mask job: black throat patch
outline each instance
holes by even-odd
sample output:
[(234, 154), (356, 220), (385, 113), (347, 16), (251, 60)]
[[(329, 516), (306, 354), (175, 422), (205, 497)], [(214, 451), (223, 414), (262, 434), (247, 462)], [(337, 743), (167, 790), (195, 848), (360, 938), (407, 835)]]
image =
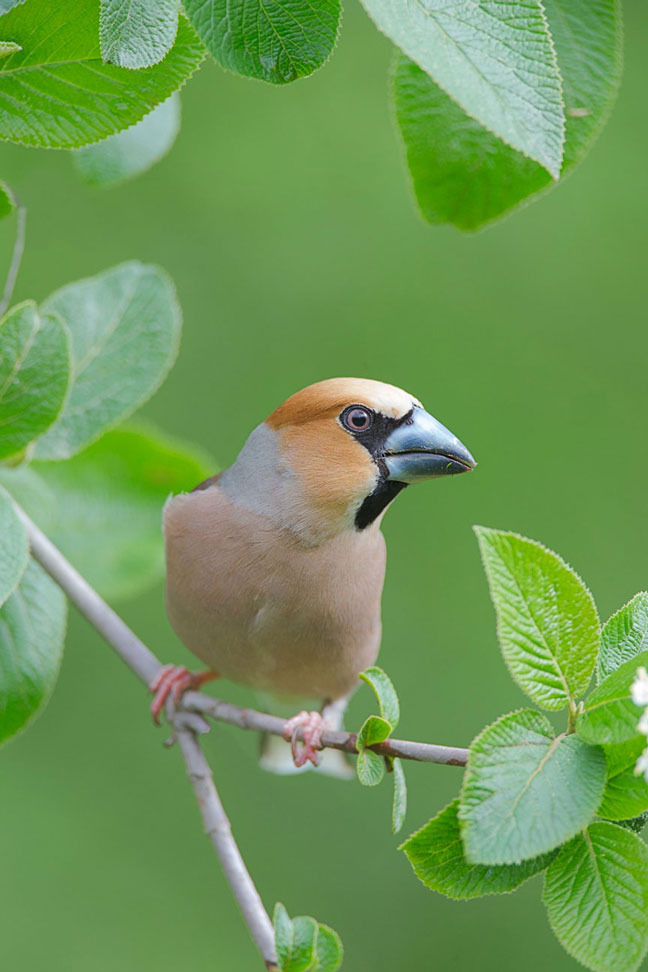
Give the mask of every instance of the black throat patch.
[(365, 499), (355, 515), (355, 525), (357, 530), (362, 530), (370, 525), (408, 484), (382, 478), (375, 490)]

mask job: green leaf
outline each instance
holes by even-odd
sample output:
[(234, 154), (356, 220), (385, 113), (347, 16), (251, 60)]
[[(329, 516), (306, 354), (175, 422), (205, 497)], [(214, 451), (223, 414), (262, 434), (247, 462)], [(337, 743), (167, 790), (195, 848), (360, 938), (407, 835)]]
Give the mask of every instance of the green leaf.
[(434, 0), (363, 0), (364, 6), (379, 28), (413, 61), (419, 65), (471, 117), (509, 145), (540, 163), (556, 180), (560, 176), (565, 125), (560, 78), (553, 43), (540, 0), (525, 0), (521, 3), (478, 1), (468, 4), (449, 4)]
[(74, 151), (72, 156), (76, 168), (86, 183), (96, 187), (110, 187), (143, 173), (165, 156), (172, 147), (180, 127), (180, 97), (175, 93), (171, 98), (159, 105), (134, 126), (126, 130), (110, 136), (102, 142)]
[(600, 650), (597, 675), (600, 682), (627, 661), (633, 658), (642, 651), (648, 650), (648, 592), (639, 592), (635, 597), (612, 616), (602, 628)]
[(57, 312), (69, 327), (72, 344), (72, 381), (69, 395), (59, 418), (36, 445), (36, 458), (57, 460), (69, 457), (82, 449), (129, 415), (149, 398), (159, 386), (174, 362), (178, 349), (181, 325), (181, 314), (172, 281), (161, 269), (131, 261), (94, 277), (71, 284), (58, 291), (45, 302), (43, 310)]
[(22, 49), (19, 45), (14, 42), (10, 41), (0, 41), (0, 58), (8, 56), (21, 50)]
[(214, 59), (225, 68), (245, 76), (276, 84), (284, 84), (309, 75), (322, 66), (331, 54), (337, 38), (341, 8), (339, 0), (288, 0), (284, 2), (255, 0), (247, 3), (242, 0), (185, 0), (184, 7), (189, 19)]
[(276, 902), (273, 915), (273, 926), (278, 963), (283, 970), (284, 962), (290, 958), (290, 953), (292, 949), (293, 939), (293, 929), (292, 922), (285, 907), (281, 902)]
[(356, 743), (358, 750), (382, 742), (388, 738), (392, 730), (392, 726), (385, 719), (375, 716), (371, 716), (366, 719), (359, 732)]
[(101, 0), (100, 15), (100, 41), (103, 60), (122, 67), (133, 69), (147, 68), (161, 61), (172, 47), (178, 30), (178, 0)]
[(169, 494), (187, 491), (213, 472), (214, 464), (201, 453), (182, 442), (163, 435), (146, 426), (119, 428), (110, 432), (86, 450), (64, 463), (35, 462), (29, 470), (7, 469), (0, 473), (1, 481), (87, 580), (106, 598), (115, 599), (135, 596), (164, 576), (164, 554), (161, 527), (162, 507)]
[(16, 588), (25, 569), (29, 558), (29, 548), (26, 534), (22, 524), (15, 511), (11, 497), (0, 487), (0, 607)]
[(573, 735), (556, 736), (546, 717), (532, 710), (522, 710), (502, 717), (478, 735), (471, 747), (460, 799), (459, 815), (467, 860), (472, 863), (489, 864), (514, 864), (548, 852), (572, 837), (592, 820), (601, 801), (606, 781), (606, 765), (603, 751), (598, 747), (589, 746)]
[(304, 916), (297, 917), (291, 921), (285, 908), (281, 903), (276, 903), (274, 912), (273, 921), (275, 936), (275, 946), (277, 954), (278, 963), (282, 972), (307, 972), (312, 966), (315, 959), (315, 948), (318, 931), (317, 923), (312, 917)]
[(62, 407), (69, 381), (69, 339), (60, 318), (54, 313), (40, 313), (33, 302), (28, 301), (13, 308), (0, 322), (0, 459), (17, 453), (44, 432), (56, 418)]
[(379, 704), (381, 716), (395, 729), (400, 719), (399, 700), (392, 682), (383, 670), (377, 666), (372, 666), (359, 674), (359, 678), (371, 686), (375, 694)]
[[(9, 215), (15, 209), (15, 200), (13, 194), (7, 185), (1, 182), (0, 183), (0, 219), (2, 219)], [(0, 57), (3, 56), (0, 52)]]
[(172, 49), (160, 64), (137, 71), (102, 63), (99, 45), (99, 0), (27, 0), (0, 19), (0, 31), (22, 47), (22, 51), (0, 60), (0, 138), (29, 145), (54, 148), (76, 148), (102, 139), (137, 122), (156, 105), (166, 100), (197, 68), (204, 56), (204, 50), (186, 20), (181, 17), (176, 41)]
[(59, 588), (34, 561), (30, 560), (15, 591), (0, 609), (0, 741), (4, 741), (16, 733), (35, 717), (49, 698), (56, 682), (62, 656), (66, 613), (66, 601)]
[(634, 775), (634, 765), (608, 778), (603, 800), (599, 808), (598, 815), (608, 820), (623, 821), (637, 817), (648, 810), (648, 784), (643, 776)]
[(542, 707), (551, 710), (562, 709), (587, 689), (596, 661), (600, 637), (599, 622), (592, 596), (578, 575), (556, 554), (535, 541), (511, 533), (480, 527), (475, 528), (497, 616), (497, 628), (501, 649), (512, 676), (525, 693)]
[[(417, 202), (425, 219), (431, 223), (451, 223), (463, 230), (473, 230), (495, 220), (524, 200), (554, 184), (547, 170), (500, 140), (462, 110), (420, 67), (398, 52), (393, 73), (393, 99)], [(545, 0), (544, 6), (555, 45), (563, 84), (566, 120), (562, 177), (577, 165), (589, 151), (608, 118), (617, 93), (621, 74), (622, 33), (619, 0)]]
[(608, 779), (620, 773), (624, 770), (630, 767), (634, 767), (638, 758), (646, 746), (646, 740), (644, 736), (636, 734), (633, 738), (624, 742), (605, 745), (603, 747), (606, 759)]
[(596, 972), (634, 972), (641, 963), (648, 945), (648, 848), (635, 834), (609, 823), (598, 821), (564, 847), (547, 871), (543, 897), (552, 929), (565, 949), (580, 962)]
[(456, 900), (473, 898), (485, 895), (512, 892), (528, 879), (546, 868), (557, 852), (553, 852), (516, 864), (494, 866), (469, 863), (465, 856), (458, 817), (459, 799), (456, 799), (404, 842), (400, 849), (404, 851), (418, 878), (429, 888)]
[(407, 788), (405, 775), (401, 760), (397, 758), (392, 761), (392, 771), (394, 787), (392, 810), (392, 832), (395, 834), (401, 830), (406, 814), (407, 808)]
[(320, 923), (318, 926), (318, 932), (316, 944), (316, 961), (315, 972), (337, 972), (342, 963), (343, 957), (343, 947), (339, 936), (336, 931), (326, 925)]
[(584, 710), (577, 719), (576, 730), (581, 738), (590, 743), (614, 743), (629, 740), (637, 735), (637, 726), (642, 710), (634, 704), (630, 695), (630, 689), (638, 667), (648, 665), (648, 650), (642, 652), (620, 666), (610, 675), (587, 697)]
[(383, 757), (369, 749), (361, 749), (358, 755), (356, 763), (356, 769), (358, 778), (361, 784), (365, 786), (375, 786), (381, 782), (385, 773), (385, 762)]

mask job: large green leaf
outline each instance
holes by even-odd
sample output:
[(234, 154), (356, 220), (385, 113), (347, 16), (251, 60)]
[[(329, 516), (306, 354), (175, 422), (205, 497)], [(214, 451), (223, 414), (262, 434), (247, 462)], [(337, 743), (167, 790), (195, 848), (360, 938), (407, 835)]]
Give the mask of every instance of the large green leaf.
[(245, 76), (276, 84), (283, 84), (310, 75), (328, 59), (336, 42), (341, 9), (340, 0), (260, 0), (185, 0), (184, 5), (187, 15), (212, 56), (222, 66)]
[(522, 710), (502, 717), (482, 732), (472, 743), (461, 794), (459, 813), (467, 860), (472, 863), (489, 864), (514, 864), (550, 851), (572, 837), (592, 820), (601, 801), (606, 781), (606, 764), (603, 752), (599, 747), (589, 746), (573, 735), (554, 735), (551, 725), (543, 715), (532, 710)]
[(18, 452), (44, 432), (56, 418), (62, 407), (69, 381), (69, 341), (64, 325), (55, 313), (40, 313), (33, 302), (28, 301), (13, 308), (0, 322), (0, 459)]
[(199, 452), (145, 427), (114, 429), (85, 451), (63, 463), (35, 462), (29, 470), (2, 470), (0, 479), (89, 582), (104, 596), (113, 599), (134, 596), (163, 577), (164, 559), (161, 526), (162, 507), (169, 494), (189, 490), (213, 471), (213, 463)]
[(443, 0), (364, 0), (365, 8), (381, 30), (413, 61), (419, 65), (470, 116), (509, 145), (538, 162), (555, 178), (559, 177), (563, 157), (564, 117), (560, 77), (553, 45), (543, 8), (539, 0), (522, 0), (514, 4), (501, 0), (479, 0), (450, 4)]
[(0, 607), (15, 590), (27, 564), (29, 556), (29, 549), (26, 533), (15, 511), (13, 503), (9, 495), (0, 487)]
[(178, 0), (101, 0), (100, 31), (101, 50), (104, 61), (126, 68), (137, 69), (149, 67), (161, 61), (173, 45), (177, 33), (179, 12)]
[(504, 658), (516, 682), (538, 705), (550, 710), (564, 708), (587, 688), (596, 662), (600, 638), (599, 622), (592, 596), (578, 575), (556, 554), (536, 542), (513, 533), (475, 527), (497, 617), (498, 636)]
[(454, 899), (467, 899), (485, 895), (511, 892), (531, 877), (545, 868), (555, 856), (555, 852), (516, 864), (504, 865), (486, 865), (469, 863), (465, 855), (458, 817), (459, 800), (456, 799), (418, 831), (410, 836), (402, 846), (417, 876), (427, 887)]
[(114, 186), (147, 170), (167, 154), (174, 142), (180, 127), (180, 99), (178, 94), (173, 94), (170, 99), (159, 105), (134, 126), (110, 136), (102, 142), (77, 150), (73, 154), (74, 164), (86, 183), (98, 187)]
[(637, 733), (637, 725), (642, 710), (633, 703), (630, 693), (630, 688), (635, 678), (638, 666), (648, 666), (648, 649), (624, 663), (614, 671), (587, 697), (584, 710), (577, 719), (577, 734), (589, 743), (617, 743), (632, 739)]
[[(461, 109), (419, 66), (400, 53), (396, 57), (393, 78), (393, 96), (399, 128), (404, 141), (415, 194), (424, 218), (431, 223), (451, 223), (464, 230), (473, 230), (503, 215), (528, 197), (553, 184), (547, 170), (500, 140)], [(561, 176), (571, 170), (588, 152), (608, 118), (620, 82), (622, 37), (619, 0), (545, 0), (545, 8), (555, 45), (562, 79), (566, 113), (564, 158)]]
[(648, 650), (648, 592), (639, 592), (635, 597), (612, 616), (601, 629), (601, 645), (598, 664), (598, 677), (600, 682), (625, 662), (633, 658), (642, 651)]
[(204, 51), (189, 24), (181, 17), (176, 41), (172, 49), (160, 64), (136, 72), (102, 62), (99, 44), (99, 0), (27, 0), (0, 19), (0, 35), (21, 45), (22, 51), (0, 60), (0, 138), (30, 145), (54, 148), (75, 148), (97, 141), (138, 121), (156, 105), (165, 100), (193, 73), (203, 59)]
[(648, 784), (642, 775), (635, 775), (635, 768), (637, 760), (647, 746), (645, 736), (638, 735), (626, 742), (604, 746), (607, 765), (607, 781), (603, 799), (598, 812), (600, 817), (616, 821), (625, 821), (638, 817), (648, 809)]
[(62, 658), (66, 611), (66, 601), (59, 588), (34, 561), (30, 560), (15, 591), (0, 609), (0, 741), (6, 740), (25, 726), (46, 703), (54, 687)]
[(165, 272), (156, 267), (130, 261), (97, 276), (71, 284), (58, 291), (44, 303), (43, 310), (57, 312), (67, 324), (72, 342), (72, 381), (69, 395), (58, 419), (36, 446), (37, 459), (64, 459), (79, 451), (130, 414), (153, 394), (164, 378), (175, 360), (180, 338), (181, 314), (172, 282)]
[(580, 962), (596, 972), (633, 972), (640, 966), (648, 945), (648, 848), (635, 834), (609, 823), (598, 821), (564, 847), (547, 871), (543, 898), (552, 928), (565, 949)]

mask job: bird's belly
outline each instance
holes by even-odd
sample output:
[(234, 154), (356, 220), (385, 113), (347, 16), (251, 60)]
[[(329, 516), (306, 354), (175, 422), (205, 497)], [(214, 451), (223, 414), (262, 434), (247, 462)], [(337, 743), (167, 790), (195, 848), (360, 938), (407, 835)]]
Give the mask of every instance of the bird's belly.
[(385, 567), (384, 542), (381, 534), (355, 545), (334, 541), (317, 549), (266, 549), (263, 544), (248, 545), (223, 536), (210, 557), (199, 561), (189, 553), (184, 557), (176, 547), (187, 539), (182, 532), (171, 537), (167, 530), (167, 610), (176, 633), (195, 654), (224, 677), (256, 689), (281, 694), (337, 699), (356, 688), (358, 673), (376, 660), (380, 642), (380, 600)]

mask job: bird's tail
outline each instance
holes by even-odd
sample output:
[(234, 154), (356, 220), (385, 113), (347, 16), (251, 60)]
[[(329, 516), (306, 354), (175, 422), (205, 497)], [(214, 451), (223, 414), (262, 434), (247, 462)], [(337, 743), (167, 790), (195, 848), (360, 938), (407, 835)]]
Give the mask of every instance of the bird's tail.
[(301, 773), (310, 769), (331, 776), (343, 779), (348, 779), (354, 776), (353, 769), (345, 753), (338, 750), (328, 749), (322, 750), (319, 754), (319, 765), (315, 767), (308, 763), (301, 767), (296, 767), (293, 761), (291, 747), (282, 737), (265, 733), (261, 737), (260, 765), (262, 768), (280, 775), (291, 775)]

